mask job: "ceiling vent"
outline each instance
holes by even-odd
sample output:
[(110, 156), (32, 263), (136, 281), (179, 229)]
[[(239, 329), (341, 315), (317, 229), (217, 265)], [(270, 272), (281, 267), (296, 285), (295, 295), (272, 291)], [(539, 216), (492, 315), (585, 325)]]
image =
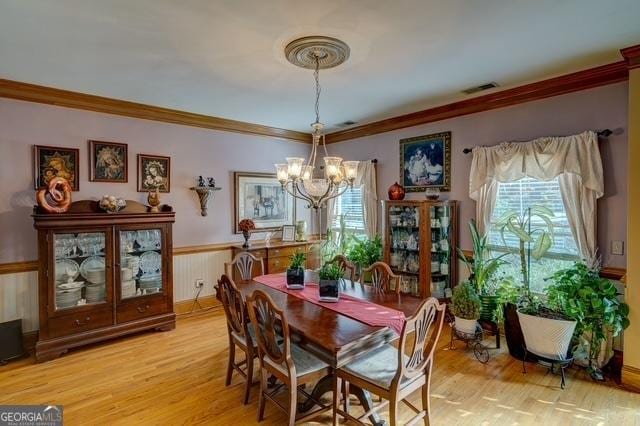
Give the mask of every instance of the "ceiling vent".
[(341, 123), (339, 123), (335, 126), (340, 127), (346, 127), (351, 126), (357, 124), (357, 122), (350, 120), (348, 120)]
[(462, 93), (463, 93), (468, 95), (487, 90), (498, 87), (500, 86), (495, 82), (490, 82), (481, 85), (463, 90)]

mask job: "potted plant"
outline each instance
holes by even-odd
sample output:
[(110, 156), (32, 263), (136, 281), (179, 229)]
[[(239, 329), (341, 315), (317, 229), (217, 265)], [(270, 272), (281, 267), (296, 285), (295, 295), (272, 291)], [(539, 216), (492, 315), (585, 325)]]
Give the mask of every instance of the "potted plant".
[(344, 272), (337, 264), (331, 263), (325, 263), (319, 271), (319, 289), (320, 301), (331, 302), (337, 302), (339, 298), (339, 285), (344, 273)]
[(469, 223), (469, 227), (473, 246), (473, 254), (470, 260), (459, 247), (458, 249), (458, 258), (463, 261), (469, 270), (469, 281), (474, 287), (481, 301), (480, 315), (480, 319), (487, 320), (492, 320), (494, 312), (497, 306), (496, 281), (495, 277), (501, 265), (506, 262), (502, 259), (509, 254), (505, 253), (497, 257), (492, 257), (489, 248), (489, 241), (487, 235), (481, 236), (477, 228), (476, 221), (472, 219)]
[(522, 282), (520, 288), (514, 288), (515, 281), (510, 279), (503, 280), (498, 291), (498, 305), (497, 310), (503, 310), (495, 316), (504, 320), (505, 337), (510, 354), (521, 361), (525, 356), (524, 346), (525, 342), (519, 317), (517, 311), (518, 307), (527, 306), (533, 304), (533, 297), (530, 290), (530, 273), (532, 259), (539, 260), (546, 254), (553, 244), (553, 225), (552, 220), (554, 213), (549, 209), (543, 206), (533, 206), (521, 212), (509, 211), (498, 220), (496, 226), (500, 233), (504, 246), (508, 246), (505, 235), (507, 232), (518, 241), (518, 248), (517, 253), (519, 258)]
[(294, 254), (290, 256), (290, 264), (286, 272), (287, 288), (291, 289), (295, 288), (299, 289), (304, 288), (304, 264), (306, 260), (306, 256), (304, 252), (297, 250)]
[(480, 300), (473, 286), (470, 282), (466, 281), (455, 287), (453, 291), (452, 300), (452, 312), (455, 318), (455, 330), (467, 334), (475, 334), (476, 330), (477, 321), (480, 317)]
[(362, 271), (370, 266), (374, 263), (381, 260), (383, 255), (382, 244), (382, 238), (377, 234), (373, 239), (366, 238), (354, 242), (347, 253), (347, 258), (356, 265), (358, 278), (359, 276), (362, 281), (366, 282), (370, 281), (370, 277), (362, 277)]
[(610, 280), (600, 277), (598, 268), (590, 268), (582, 262), (576, 262), (573, 267), (556, 272), (551, 278), (552, 284), (546, 288), (547, 303), (550, 308), (563, 312), (565, 316), (577, 322), (574, 338), (574, 343), (579, 345), (581, 341), (586, 342), (585, 354), (582, 360), (586, 365), (590, 374), (596, 379), (603, 380), (600, 369), (610, 356), (600, 356), (602, 344), (610, 335), (616, 336), (629, 326), (629, 306), (619, 301), (616, 287)]

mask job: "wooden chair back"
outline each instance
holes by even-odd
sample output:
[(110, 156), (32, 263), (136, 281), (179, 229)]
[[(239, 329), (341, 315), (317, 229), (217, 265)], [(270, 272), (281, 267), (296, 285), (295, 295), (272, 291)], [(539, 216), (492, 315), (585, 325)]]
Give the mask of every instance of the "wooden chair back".
[(337, 255), (329, 262), (337, 264), (345, 273), (343, 277), (349, 279), (353, 283), (356, 278), (356, 269), (355, 265), (351, 262), (343, 255)]
[[(371, 283), (373, 288), (378, 291), (385, 292), (391, 292), (400, 293), (400, 276), (393, 273), (389, 265), (384, 262), (376, 262), (363, 271), (362, 275), (369, 273), (371, 274)], [(391, 289), (392, 280), (395, 288)]]
[(246, 338), (248, 338), (247, 320), (245, 308), (245, 303), (240, 292), (237, 288), (232, 280), (226, 275), (222, 275), (218, 282), (218, 289), (230, 332), (231, 331), (237, 333)]
[[(294, 367), (291, 356), (290, 345), (290, 334), (288, 322), (282, 310), (277, 307), (275, 303), (268, 294), (260, 290), (255, 290), (247, 299), (247, 305), (249, 316), (254, 328), (258, 347), (258, 352), (261, 365), (264, 365), (264, 358), (268, 357), (273, 364), (282, 365), (289, 371), (289, 375), (295, 377), (295, 371), (291, 371)], [(282, 345), (278, 344), (282, 341)]]
[[(411, 379), (422, 374), (430, 375), (435, 349), (440, 336), (444, 320), (446, 304), (441, 304), (433, 296), (423, 302), (414, 315), (406, 320), (400, 337), (398, 363), (398, 370), (392, 382), (393, 385), (397, 385), (406, 379)], [(402, 354), (406, 354), (409, 358), (404, 358)]]
[(253, 272), (255, 263), (259, 263), (260, 267), (260, 275), (264, 275), (265, 272), (264, 267), (264, 263), (262, 258), (258, 258), (249, 252), (241, 252), (236, 255), (231, 262), (225, 263), (225, 272), (229, 277), (233, 277), (233, 268), (235, 267), (241, 282), (248, 282), (252, 280), (254, 276)]

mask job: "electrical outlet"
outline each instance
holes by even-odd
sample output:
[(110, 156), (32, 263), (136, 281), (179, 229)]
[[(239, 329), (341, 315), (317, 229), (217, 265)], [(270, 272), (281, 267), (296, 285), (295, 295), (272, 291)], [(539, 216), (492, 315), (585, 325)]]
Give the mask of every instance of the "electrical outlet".
[(196, 279), (195, 282), (195, 287), (198, 288), (202, 288), (204, 285), (204, 280), (202, 279)]
[(612, 255), (623, 255), (624, 253), (624, 241), (615, 240), (611, 242), (611, 251)]

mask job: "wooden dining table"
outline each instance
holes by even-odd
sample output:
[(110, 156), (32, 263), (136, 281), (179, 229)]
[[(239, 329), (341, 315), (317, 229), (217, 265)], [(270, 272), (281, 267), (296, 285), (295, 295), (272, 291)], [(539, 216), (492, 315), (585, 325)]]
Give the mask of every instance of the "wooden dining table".
[[(315, 355), (334, 368), (341, 367), (358, 357), (364, 356), (371, 351), (398, 338), (397, 334), (386, 326), (373, 326), (349, 317), (334, 310), (287, 293), (256, 281), (237, 286), (245, 298), (257, 289), (268, 294), (283, 312), (289, 324), (294, 342)], [(403, 312), (406, 317), (413, 316), (423, 299), (405, 294), (383, 293), (374, 291), (368, 286), (345, 280), (340, 292), (348, 295)], [(313, 399), (317, 400), (326, 393), (332, 391), (332, 376), (327, 376), (318, 382), (311, 393)], [(350, 392), (358, 398), (367, 412), (371, 408), (372, 402), (369, 394), (355, 386), (350, 386)], [(313, 407), (314, 403), (311, 399), (298, 407), (301, 412), (307, 411)], [(374, 414), (368, 418), (376, 425), (385, 424)]]

